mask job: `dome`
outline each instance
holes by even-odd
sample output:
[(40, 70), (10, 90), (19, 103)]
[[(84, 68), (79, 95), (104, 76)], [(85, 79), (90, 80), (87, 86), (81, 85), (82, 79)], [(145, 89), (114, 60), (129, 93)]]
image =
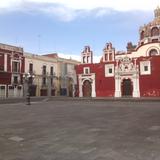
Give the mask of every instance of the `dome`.
[(158, 6), (154, 11), (154, 16), (155, 16), (153, 20), (154, 21), (152, 21), (146, 25), (140, 27), (139, 32), (140, 36), (140, 40), (139, 44), (141, 45), (145, 43), (152, 42), (156, 42), (160, 41), (160, 7)]

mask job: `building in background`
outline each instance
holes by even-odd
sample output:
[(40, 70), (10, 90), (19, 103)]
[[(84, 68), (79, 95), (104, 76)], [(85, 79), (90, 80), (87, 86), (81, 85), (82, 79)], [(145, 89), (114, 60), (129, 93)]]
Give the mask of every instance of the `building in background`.
[(22, 97), (23, 95), (23, 78), (22, 78), (24, 71), (24, 63), (23, 48), (0, 43), (0, 96), (1, 98), (10, 97)]
[(76, 65), (80, 63), (76, 61), (71, 59), (66, 59), (58, 57), (58, 55), (54, 53), (53, 54), (39, 55), (32, 54), (28, 53), (24, 53), (25, 59), (25, 71), (24, 75), (28, 75), (31, 77), (31, 81), (24, 87), (25, 93), (27, 93), (27, 85), (30, 85), (29, 86), (30, 95), (33, 96), (57, 96), (61, 95), (66, 96), (74, 96), (75, 89), (77, 81), (76, 77), (75, 66)]
[(80, 64), (80, 62), (75, 60), (62, 58), (60, 57), (56, 54), (47, 54), (43, 56), (50, 58), (51, 60), (52, 58), (57, 60), (57, 74), (56, 79), (57, 77), (56, 90), (57, 90), (56, 95), (67, 96), (74, 97), (77, 87), (77, 77), (75, 67), (76, 65)]
[(136, 97), (160, 97), (160, 66), (159, 68), (160, 62), (160, 9), (159, 7), (154, 11), (155, 15), (154, 20), (146, 25), (142, 26), (139, 31), (140, 37), (138, 44), (134, 46), (130, 41), (127, 45), (127, 52), (122, 52), (116, 51), (112, 44), (108, 42), (103, 50), (103, 54), (101, 59), (99, 63), (94, 64), (92, 58), (93, 60), (93, 54), (89, 46), (85, 46), (85, 47), (81, 55), (82, 59), (81, 60), (81, 64), (76, 67), (76, 72), (78, 76), (78, 93), (79, 97), (121, 97), (125, 96)]
[[(57, 63), (57, 58), (51, 58), (40, 55), (37, 55), (28, 53), (24, 53), (25, 59), (25, 71), (24, 75), (30, 75), (31, 79), (32, 79), (29, 84), (30, 95), (33, 96), (52, 96), (56, 95), (57, 89), (57, 78), (58, 74)], [(27, 93), (26, 89), (24, 89), (25, 91), (25, 93)], [(26, 86), (25, 88), (27, 88)]]
[(75, 96), (75, 89), (77, 85), (77, 82), (75, 69), (75, 65), (79, 64), (79, 62), (71, 59), (67, 59), (61, 58), (56, 54), (38, 55), (33, 54), (24, 52), (23, 48), (9, 45), (5, 44), (0, 44), (0, 98), (15, 97), (21, 97), (26, 96), (30, 93), (30, 96), (61, 96), (59, 95), (68, 96)]

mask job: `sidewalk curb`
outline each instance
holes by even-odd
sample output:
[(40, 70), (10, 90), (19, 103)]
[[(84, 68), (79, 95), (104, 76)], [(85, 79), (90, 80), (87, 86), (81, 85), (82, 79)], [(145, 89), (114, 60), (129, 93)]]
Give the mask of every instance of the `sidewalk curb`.
[[(44, 97), (31, 97), (31, 103), (34, 102), (40, 102), (57, 101), (88, 101), (93, 102), (91, 101), (96, 102), (160, 102), (160, 98), (158, 96), (158, 98), (153, 97), (145, 98), (147, 97), (135, 98), (126, 97), (120, 98), (115, 98), (109, 97), (111, 98), (102, 97), (88, 98), (72, 97), (66, 97), (58, 96), (52, 97), (48, 97), (42, 96)], [(0, 99), (0, 104), (4, 104), (19, 103), (26, 103), (26, 98), (24, 97), (22, 98), (10, 98)]]

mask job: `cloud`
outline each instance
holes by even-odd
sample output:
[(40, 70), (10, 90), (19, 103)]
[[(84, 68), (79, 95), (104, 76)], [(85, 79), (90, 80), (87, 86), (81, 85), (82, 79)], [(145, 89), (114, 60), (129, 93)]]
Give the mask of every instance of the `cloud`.
[(109, 8), (120, 11), (137, 10), (152, 10), (158, 5), (158, 1), (156, 0), (136, 0), (132, 1), (128, 0), (111, 0), (113, 1), (107, 0), (79, 0), (81, 1), (73, 0), (35, 0), (5, 0), (0, 2), (0, 8), (8, 7), (12, 7), (12, 5), (25, 3), (27, 2), (31, 3), (35, 3), (46, 4), (44, 3), (57, 4), (62, 5), (68, 8), (70, 8), (76, 10), (82, 9), (87, 10), (91, 10), (97, 8)]
[(77, 18), (78, 17), (93, 14), (96, 18), (102, 17), (108, 14), (112, 14), (112, 11), (120, 11), (141, 10), (152, 10), (156, 8), (157, 0), (147, 0), (149, 1), (143, 0), (136, 0), (132, 1), (128, 0), (111, 0), (113, 1), (107, 0), (93, 0), (95, 1), (89, 0), (79, 0), (81, 1), (73, 0), (3, 0), (5, 1), (0, 1), (0, 13), (3, 14), (7, 12), (19, 11), (23, 12), (23, 11), (31, 13), (41, 12), (46, 14), (50, 16), (56, 17), (58, 19), (62, 21), (71, 21)]
[(79, 55), (74, 55), (68, 54), (58, 53), (58, 56), (62, 58), (70, 59), (74, 59), (75, 60), (80, 61), (81, 59)]
[[(58, 56), (62, 58), (71, 59), (79, 61), (81, 61), (81, 56), (79, 55), (74, 55), (68, 54), (58, 53)], [(93, 56), (93, 62), (95, 63), (99, 63), (102, 56)]]
[(66, 7), (58, 5), (54, 5), (50, 6), (50, 5), (46, 7), (42, 7), (38, 9), (38, 10), (43, 12), (51, 16), (55, 16), (56, 17), (60, 20), (63, 21), (73, 21), (71, 20), (75, 19), (76, 15), (74, 10), (66, 8)]

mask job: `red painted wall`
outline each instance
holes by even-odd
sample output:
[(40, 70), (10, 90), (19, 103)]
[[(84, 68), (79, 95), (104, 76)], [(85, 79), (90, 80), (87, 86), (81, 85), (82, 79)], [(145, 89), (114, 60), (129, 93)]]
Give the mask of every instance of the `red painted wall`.
[[(11, 84), (12, 71), (11, 70), (11, 57), (12, 51), (8, 50), (0, 50), (1, 54), (0, 52), (0, 67), (3, 67), (3, 69), (5, 64), (4, 57), (4, 53), (7, 53), (7, 72), (4, 72), (4, 70), (0, 70), (0, 84), (7, 84), (7, 85)], [(21, 80), (22, 78), (22, 73), (24, 73), (25, 62), (25, 58), (23, 57), (22, 57), (21, 66), (21, 73), (19, 73), (21, 76)], [(23, 55), (23, 51), (22, 53), (16, 52), (18, 53), (14, 54), (15, 59), (19, 59), (19, 56), (24, 56)], [(22, 83), (22, 80), (21, 81)]]
[(10, 55), (7, 55), (7, 71), (10, 72), (11, 72), (11, 59)]
[(4, 71), (4, 54), (0, 53), (0, 71)]
[(90, 73), (95, 73), (96, 77), (95, 83), (96, 87), (96, 96), (99, 97), (112, 97), (114, 96), (115, 88), (115, 84), (114, 77), (105, 77), (105, 63), (99, 63), (97, 64), (81, 64), (76, 66), (76, 73), (79, 74), (83, 74), (83, 68), (86, 67), (90, 67)]
[(4, 72), (0, 72), (0, 84), (11, 84), (11, 73)]
[(115, 88), (115, 84), (114, 77), (105, 77), (105, 63), (101, 63), (97, 65), (98, 66), (94, 68), (96, 69), (94, 69), (96, 74), (96, 96), (99, 97), (103, 97), (107, 96), (108, 97), (112, 97), (114, 96)]
[(145, 58), (141, 58), (137, 61), (148, 59), (151, 61), (151, 75), (140, 75), (139, 81), (140, 83), (140, 96), (143, 97), (155, 97), (160, 96), (160, 56), (154, 56), (152, 57)]
[[(139, 74), (139, 81), (140, 96), (143, 97), (159, 97), (160, 95), (160, 56), (154, 56), (150, 57), (141, 57), (137, 59), (137, 65), (139, 65), (139, 72), (140, 74), (140, 61), (145, 61), (150, 60), (151, 62), (151, 75), (143, 75)], [(79, 74), (83, 74), (83, 68), (86, 67), (90, 67), (90, 69), (91, 73), (95, 73), (96, 77), (96, 96), (99, 97), (114, 97), (115, 87), (115, 82), (114, 77), (105, 77), (105, 63), (100, 63), (96, 64), (85, 64), (77, 65), (76, 68), (76, 73)]]

